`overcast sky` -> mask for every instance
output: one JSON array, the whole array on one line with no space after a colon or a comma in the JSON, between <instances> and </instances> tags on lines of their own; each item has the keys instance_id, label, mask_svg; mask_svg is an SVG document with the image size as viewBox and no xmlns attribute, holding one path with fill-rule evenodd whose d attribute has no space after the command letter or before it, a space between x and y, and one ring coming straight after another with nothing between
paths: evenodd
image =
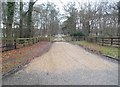
<instances>
[{"instance_id":1,"label":"overcast sky","mask_svg":"<svg viewBox=\"0 0 120 87\"><path fill-rule=\"evenodd\" d=\"M79 7L78 3L81 3L79 4L83 3L96 2L116 2L120 1L120 0L37 0L36 4L40 4L50 2L54 3L57 7L58 9L59 7L60 13L63 13L63 7L65 4L66 6L68 2L75 2L77 7ZM23 2L29 2L31 0L23 0ZM0 0L0 1L4 1L3 2L7 0ZM14 1L15 0L8 0L8 1ZM20 0L16 0L15 1L19 1ZM36 0L32 0L34 1Z\"/></svg>"},{"instance_id":2,"label":"overcast sky","mask_svg":"<svg viewBox=\"0 0 120 87\"><path fill-rule=\"evenodd\" d=\"M50 2L54 3L57 7L58 9L59 7L60 13L63 13L63 6L67 4L69 2L75 2L77 6L79 6L78 3L82 3L95 2L108 2L106 1L111 2L118 2L120 0L39 0L35 3L38 4L40 4Z\"/></svg>"}]
</instances>

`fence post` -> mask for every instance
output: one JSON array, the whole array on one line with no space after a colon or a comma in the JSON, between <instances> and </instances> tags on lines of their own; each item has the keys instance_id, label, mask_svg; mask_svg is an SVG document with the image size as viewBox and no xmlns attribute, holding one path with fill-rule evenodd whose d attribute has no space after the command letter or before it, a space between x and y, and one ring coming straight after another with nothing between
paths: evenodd
<instances>
[{"instance_id":1,"label":"fence post","mask_svg":"<svg viewBox=\"0 0 120 87\"><path fill-rule=\"evenodd\" d=\"M102 47L104 44L104 38L102 38Z\"/></svg>"},{"instance_id":2,"label":"fence post","mask_svg":"<svg viewBox=\"0 0 120 87\"><path fill-rule=\"evenodd\" d=\"M38 42L38 36L37 38L37 44Z\"/></svg>"},{"instance_id":3,"label":"fence post","mask_svg":"<svg viewBox=\"0 0 120 87\"><path fill-rule=\"evenodd\" d=\"M39 43L39 37L37 37L38 41Z\"/></svg>"},{"instance_id":4,"label":"fence post","mask_svg":"<svg viewBox=\"0 0 120 87\"><path fill-rule=\"evenodd\" d=\"M35 43L37 43L37 38L35 36Z\"/></svg>"},{"instance_id":5,"label":"fence post","mask_svg":"<svg viewBox=\"0 0 120 87\"><path fill-rule=\"evenodd\" d=\"M89 41L92 42L92 38L91 36Z\"/></svg>"},{"instance_id":6,"label":"fence post","mask_svg":"<svg viewBox=\"0 0 120 87\"><path fill-rule=\"evenodd\" d=\"M97 37L95 37L95 41L97 44Z\"/></svg>"},{"instance_id":7,"label":"fence post","mask_svg":"<svg viewBox=\"0 0 120 87\"><path fill-rule=\"evenodd\" d=\"M25 48L26 45L25 40L23 40L24 44L23 42Z\"/></svg>"},{"instance_id":8,"label":"fence post","mask_svg":"<svg viewBox=\"0 0 120 87\"><path fill-rule=\"evenodd\" d=\"M113 38L111 38L111 47L113 43Z\"/></svg>"},{"instance_id":9,"label":"fence post","mask_svg":"<svg viewBox=\"0 0 120 87\"><path fill-rule=\"evenodd\" d=\"M84 41L85 40L85 36L83 36Z\"/></svg>"},{"instance_id":10,"label":"fence post","mask_svg":"<svg viewBox=\"0 0 120 87\"><path fill-rule=\"evenodd\" d=\"M14 39L14 46L16 50L16 39Z\"/></svg>"},{"instance_id":11,"label":"fence post","mask_svg":"<svg viewBox=\"0 0 120 87\"><path fill-rule=\"evenodd\" d=\"M31 38L29 38L28 42L30 47L31 44L29 43L31 42Z\"/></svg>"},{"instance_id":12,"label":"fence post","mask_svg":"<svg viewBox=\"0 0 120 87\"><path fill-rule=\"evenodd\" d=\"M32 42L34 45L34 38L32 38Z\"/></svg>"}]
</instances>

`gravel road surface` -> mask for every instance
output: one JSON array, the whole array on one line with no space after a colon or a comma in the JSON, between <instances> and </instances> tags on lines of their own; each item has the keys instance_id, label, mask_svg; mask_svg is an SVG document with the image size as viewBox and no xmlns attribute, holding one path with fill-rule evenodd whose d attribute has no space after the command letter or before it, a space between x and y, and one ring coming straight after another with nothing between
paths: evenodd
<instances>
[{"instance_id":1,"label":"gravel road surface","mask_svg":"<svg viewBox=\"0 0 120 87\"><path fill-rule=\"evenodd\" d=\"M21 70L16 73L9 76L3 79L3 85L118 85L118 63L116 62L111 61L94 54L90 53L86 51L82 48L78 46L70 44L71 43L61 42L55 42L47 53L37 58L36 58L27 65Z\"/></svg>"}]
</instances>

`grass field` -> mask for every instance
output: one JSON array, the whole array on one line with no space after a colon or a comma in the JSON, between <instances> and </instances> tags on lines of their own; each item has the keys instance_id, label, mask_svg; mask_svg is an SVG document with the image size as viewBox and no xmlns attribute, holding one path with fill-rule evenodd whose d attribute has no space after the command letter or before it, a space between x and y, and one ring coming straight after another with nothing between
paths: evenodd
<instances>
[{"instance_id":1,"label":"grass field","mask_svg":"<svg viewBox=\"0 0 120 87\"><path fill-rule=\"evenodd\" d=\"M118 58L118 48L105 46L98 45L98 44L85 41L75 41L72 43L80 45L86 48L93 50L95 50L105 55L110 56L116 58Z\"/></svg>"}]
</instances>

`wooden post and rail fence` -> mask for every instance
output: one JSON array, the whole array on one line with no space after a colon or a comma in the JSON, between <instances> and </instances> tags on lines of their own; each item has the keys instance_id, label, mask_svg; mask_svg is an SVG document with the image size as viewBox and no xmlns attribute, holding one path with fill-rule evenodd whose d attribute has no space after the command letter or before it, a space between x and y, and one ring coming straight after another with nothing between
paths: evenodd
<instances>
[{"instance_id":1,"label":"wooden post and rail fence","mask_svg":"<svg viewBox=\"0 0 120 87\"><path fill-rule=\"evenodd\" d=\"M40 41L50 41L50 37L35 37L31 38L11 38L13 39L6 38L2 38L2 45L0 47L2 50L3 51L11 50L9 49L7 49L6 44L8 40L12 40L13 42L12 46L13 48L12 49L16 49L21 48L27 46L29 46L36 43Z\"/></svg>"},{"instance_id":2,"label":"wooden post and rail fence","mask_svg":"<svg viewBox=\"0 0 120 87\"><path fill-rule=\"evenodd\" d=\"M83 37L79 36L74 36L73 35L72 40L77 41L85 40L86 41L96 43L103 46L109 46L118 47L119 49L120 45L120 37L87 37L81 36Z\"/></svg>"},{"instance_id":3,"label":"wooden post and rail fence","mask_svg":"<svg viewBox=\"0 0 120 87\"><path fill-rule=\"evenodd\" d=\"M12 38L14 39L4 38L2 40L2 45L0 47L2 50L3 51L4 51L8 50L6 46L6 42L9 40L13 40L13 49L21 48L22 47L29 46L40 41L50 41L50 37L35 37L31 38ZM72 36L71 40L74 41L79 41L84 40L90 42L96 43L103 46L109 46L118 47L119 49L120 45L120 37L92 37L78 36Z\"/></svg>"}]
</instances>

